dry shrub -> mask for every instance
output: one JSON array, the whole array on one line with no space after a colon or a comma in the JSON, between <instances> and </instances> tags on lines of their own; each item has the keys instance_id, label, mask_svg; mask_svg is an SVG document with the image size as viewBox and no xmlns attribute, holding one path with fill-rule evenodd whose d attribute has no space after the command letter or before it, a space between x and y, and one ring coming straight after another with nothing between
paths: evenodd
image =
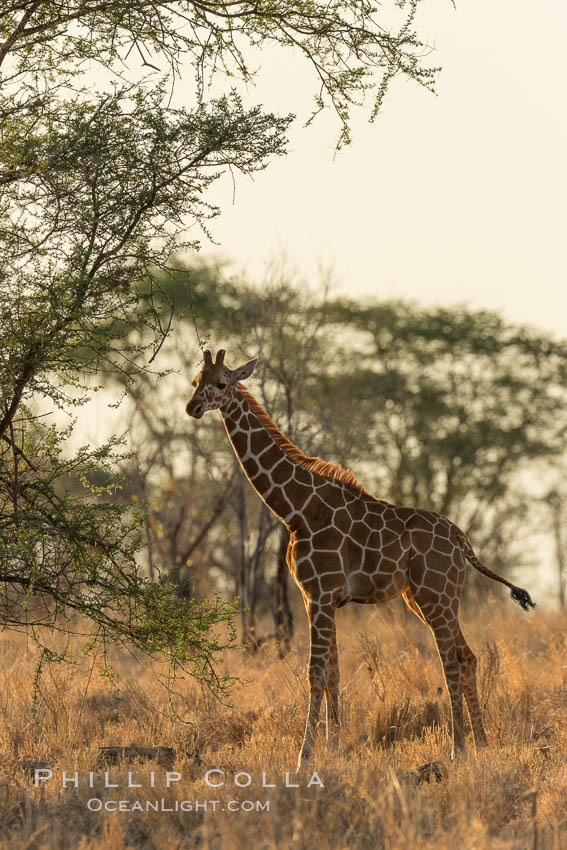
<instances>
[{"instance_id":1,"label":"dry shrub","mask_svg":"<svg viewBox=\"0 0 567 850\"><path fill-rule=\"evenodd\" d=\"M233 708L222 713L217 713L203 719L200 724L199 735L199 743L201 751L212 753L224 746L228 745L241 747L250 738L254 731L255 723L257 719L257 712L252 710L243 711Z\"/></svg>"},{"instance_id":2,"label":"dry shrub","mask_svg":"<svg viewBox=\"0 0 567 850\"><path fill-rule=\"evenodd\" d=\"M395 742L410 740L421 737L426 730L438 728L441 723L442 714L438 702L430 700L417 699L406 697L400 702L388 705L378 704L371 719L371 740L375 745L389 747Z\"/></svg>"}]
</instances>

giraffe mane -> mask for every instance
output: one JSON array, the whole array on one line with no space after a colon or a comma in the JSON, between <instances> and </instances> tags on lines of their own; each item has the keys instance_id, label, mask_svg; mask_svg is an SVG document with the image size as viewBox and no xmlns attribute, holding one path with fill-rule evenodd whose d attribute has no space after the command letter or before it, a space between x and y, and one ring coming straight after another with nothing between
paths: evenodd
<instances>
[{"instance_id":1,"label":"giraffe mane","mask_svg":"<svg viewBox=\"0 0 567 850\"><path fill-rule=\"evenodd\" d=\"M291 441L283 435L264 408L241 383L237 383L236 387L247 402L251 410L278 446L283 449L289 458L306 469L328 480L343 484L351 490L380 501L370 494L358 480L352 471L344 468L337 464L323 460L318 457L307 456Z\"/></svg>"}]
</instances>

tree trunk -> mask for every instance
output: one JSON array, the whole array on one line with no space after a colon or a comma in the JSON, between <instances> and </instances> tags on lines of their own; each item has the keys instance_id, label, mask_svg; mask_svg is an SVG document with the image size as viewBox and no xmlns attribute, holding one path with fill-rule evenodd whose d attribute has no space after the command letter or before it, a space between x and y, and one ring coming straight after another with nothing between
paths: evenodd
<instances>
[{"instance_id":1,"label":"tree trunk","mask_svg":"<svg viewBox=\"0 0 567 850\"><path fill-rule=\"evenodd\" d=\"M248 594L248 585L246 549L246 505L243 480L239 480L237 487L237 512L239 531L239 556L238 579L238 594L240 599L241 615L242 641L246 643L249 638Z\"/></svg>"},{"instance_id":2,"label":"tree trunk","mask_svg":"<svg viewBox=\"0 0 567 850\"><path fill-rule=\"evenodd\" d=\"M256 547L252 558L250 570L251 574L250 587L249 631L251 643L251 649L255 650L259 647L258 638L256 631L256 610L261 591L261 586L263 582L264 572L263 568L266 539L265 528L268 520L267 511L262 504L259 513L259 517L257 535Z\"/></svg>"},{"instance_id":3,"label":"tree trunk","mask_svg":"<svg viewBox=\"0 0 567 850\"><path fill-rule=\"evenodd\" d=\"M552 525L555 547L555 551L558 575L558 594L561 607L565 608L567 604L567 574L564 544L564 540L562 532L563 508L564 508L563 499L556 493L552 493L548 498L552 514Z\"/></svg>"},{"instance_id":4,"label":"tree trunk","mask_svg":"<svg viewBox=\"0 0 567 850\"><path fill-rule=\"evenodd\" d=\"M286 559L286 555L289 542L289 532L283 526L280 533L280 540L278 549L276 583L275 628L275 633L278 644L280 657L284 657L289 649L290 640L293 635L293 615L290 606L288 588L288 569Z\"/></svg>"}]
</instances>

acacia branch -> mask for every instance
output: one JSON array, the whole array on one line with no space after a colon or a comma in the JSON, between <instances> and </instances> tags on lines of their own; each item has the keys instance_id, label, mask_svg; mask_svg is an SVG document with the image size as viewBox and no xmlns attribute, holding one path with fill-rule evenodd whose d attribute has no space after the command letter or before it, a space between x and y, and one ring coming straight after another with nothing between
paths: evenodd
<instances>
[{"instance_id":1,"label":"acacia branch","mask_svg":"<svg viewBox=\"0 0 567 850\"><path fill-rule=\"evenodd\" d=\"M0 421L0 437L4 437L19 407L26 386L33 376L37 367L36 358L38 351L38 347L34 344L30 348L23 362L23 366L21 374L14 387L14 393L12 399Z\"/></svg>"},{"instance_id":2,"label":"acacia branch","mask_svg":"<svg viewBox=\"0 0 567 850\"><path fill-rule=\"evenodd\" d=\"M42 0L36 0L29 9L25 12L16 28L8 38L4 42L0 48L0 66L17 40L24 34L26 25L35 12L42 3Z\"/></svg>"}]
</instances>

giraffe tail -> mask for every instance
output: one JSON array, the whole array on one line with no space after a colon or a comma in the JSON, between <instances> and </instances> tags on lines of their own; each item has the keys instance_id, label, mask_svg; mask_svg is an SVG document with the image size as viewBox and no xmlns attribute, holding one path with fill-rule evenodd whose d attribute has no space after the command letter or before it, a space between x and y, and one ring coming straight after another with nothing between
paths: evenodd
<instances>
[{"instance_id":1,"label":"giraffe tail","mask_svg":"<svg viewBox=\"0 0 567 850\"><path fill-rule=\"evenodd\" d=\"M500 576L488 568L478 559L466 534L459 529L463 545L464 555L471 565L480 572L488 577L505 585L511 589L511 598L526 611L535 608L536 604L532 600L529 593L525 590L514 585L502 576Z\"/></svg>"}]
</instances>

